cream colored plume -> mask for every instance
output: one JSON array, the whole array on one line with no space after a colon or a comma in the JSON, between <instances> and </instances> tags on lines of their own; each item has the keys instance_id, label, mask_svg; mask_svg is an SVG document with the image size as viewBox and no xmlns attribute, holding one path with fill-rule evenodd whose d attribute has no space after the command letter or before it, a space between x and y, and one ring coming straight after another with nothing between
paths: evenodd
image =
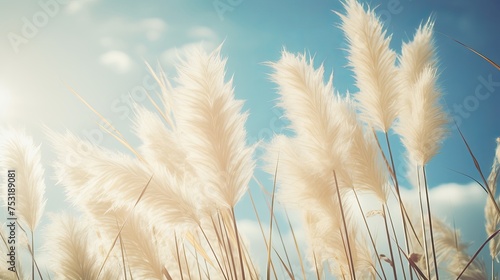
<instances>
[{"instance_id":1,"label":"cream colored plume","mask_svg":"<svg viewBox=\"0 0 500 280\"><path fill-rule=\"evenodd\" d=\"M356 81L356 85L360 90L355 96L361 110L363 121L376 129L387 133L397 115L398 107L397 98L398 100L399 90L396 78L397 69L396 66L396 53L389 48L391 36L387 37L380 19L376 16L374 11L369 9L365 10L363 6L355 0L346 0L343 4L347 14L336 13L341 17L342 22L341 27L347 38L349 45L348 49L349 53L349 64L354 70Z\"/></svg>"},{"instance_id":2,"label":"cream colored plume","mask_svg":"<svg viewBox=\"0 0 500 280\"><path fill-rule=\"evenodd\" d=\"M14 186L15 190L15 204L11 205L14 209L14 215L33 232L36 228L43 214L46 202L45 195L44 169L41 163L40 146L35 145L32 138L23 132L16 130L8 130L2 132L2 137L0 145L0 167L2 174L2 196L4 199L5 205L12 200L7 195L8 186L7 175L9 170L14 170L15 178Z\"/></svg>"}]
</instances>

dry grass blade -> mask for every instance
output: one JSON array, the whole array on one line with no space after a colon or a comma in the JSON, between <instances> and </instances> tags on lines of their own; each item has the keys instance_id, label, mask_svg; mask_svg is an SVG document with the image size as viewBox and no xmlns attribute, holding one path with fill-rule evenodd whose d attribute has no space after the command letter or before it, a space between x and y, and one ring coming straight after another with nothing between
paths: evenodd
<instances>
[{"instance_id":1,"label":"dry grass blade","mask_svg":"<svg viewBox=\"0 0 500 280\"><path fill-rule=\"evenodd\" d=\"M292 226L289 216L287 211L285 209L285 215L286 213L287 220L294 243L295 249L296 249L299 260L300 265L303 278L304 279L306 279L306 276L304 264L302 256L300 252L300 250L295 233L295 231Z\"/></svg>"},{"instance_id":2,"label":"dry grass blade","mask_svg":"<svg viewBox=\"0 0 500 280\"><path fill-rule=\"evenodd\" d=\"M463 269L456 279L457 280L461 279L460 278L465 272L472 263L482 250L489 242L491 240L497 235L500 233L500 229L496 231L491 235L487 238L487 239L478 249L467 264Z\"/></svg>"},{"instance_id":3,"label":"dry grass blade","mask_svg":"<svg viewBox=\"0 0 500 280\"><path fill-rule=\"evenodd\" d=\"M472 180L478 184L485 192L486 193L488 193L488 191L484 185L483 187L483 184L473 177L472 176L459 171L451 169L448 169L456 173L464 176Z\"/></svg>"},{"instance_id":4,"label":"dry grass blade","mask_svg":"<svg viewBox=\"0 0 500 280\"><path fill-rule=\"evenodd\" d=\"M165 83L160 79L156 73L152 68L149 63L146 62L146 65L153 77L160 87L164 95L164 99L166 98L165 95L168 93L167 86L170 88L172 87L169 84L165 85ZM168 113L170 108L166 108L167 110L166 114L163 112L149 94L147 94L148 99L150 100L155 108L160 114L170 127L175 127L174 123L170 117ZM167 106L166 102L164 102L165 107L168 107ZM164 81L168 82L168 80L164 78Z\"/></svg>"},{"instance_id":5,"label":"dry grass blade","mask_svg":"<svg viewBox=\"0 0 500 280\"><path fill-rule=\"evenodd\" d=\"M389 245L389 250L391 258L391 261L394 262L394 257L390 235L388 226L386 210L386 206L384 205L382 205L383 212L383 216L385 228L385 232L387 237L388 247ZM394 279L397 280L397 276L396 269L394 265L391 266L393 271Z\"/></svg>"},{"instance_id":6,"label":"dry grass blade","mask_svg":"<svg viewBox=\"0 0 500 280\"><path fill-rule=\"evenodd\" d=\"M120 251L122 259L123 271L124 279L127 280L127 267L125 257L125 250L123 244L123 239L121 234L119 234L120 247ZM118 223L117 226L118 227L119 227Z\"/></svg>"},{"instance_id":7,"label":"dry grass blade","mask_svg":"<svg viewBox=\"0 0 500 280\"><path fill-rule=\"evenodd\" d=\"M268 247L268 241L266 238L260 217L257 210L253 196L250 189L248 191L249 195L252 205L254 212L256 216L264 243L266 247L267 249ZM274 274L276 274L276 273L273 261L272 262L272 259L270 264ZM261 182L256 181L259 183Z\"/></svg>"},{"instance_id":8,"label":"dry grass blade","mask_svg":"<svg viewBox=\"0 0 500 280\"><path fill-rule=\"evenodd\" d=\"M211 260L206 251L193 236L190 232L187 232L184 236L185 239L189 241L191 245L195 248L195 251L201 255L204 259L206 261L212 266L214 266L213 262Z\"/></svg>"},{"instance_id":9,"label":"dry grass blade","mask_svg":"<svg viewBox=\"0 0 500 280\"><path fill-rule=\"evenodd\" d=\"M277 256L282 264L282 265L285 269L287 273L290 278L290 279L294 280L295 278L293 272L291 271L291 267L289 268L282 258L276 250L274 247L273 249L275 252Z\"/></svg>"},{"instance_id":10,"label":"dry grass blade","mask_svg":"<svg viewBox=\"0 0 500 280\"><path fill-rule=\"evenodd\" d=\"M424 185L426 200L428 218L430 233L430 239L433 256L434 265L436 277L437 280L439 280L438 266L437 257L435 246L434 235L434 231L432 221L432 214L431 210L430 201L428 190L428 186L426 172L425 166L422 166Z\"/></svg>"},{"instance_id":11,"label":"dry grass blade","mask_svg":"<svg viewBox=\"0 0 500 280\"><path fill-rule=\"evenodd\" d=\"M279 224L276 218L276 216L274 216L274 222L276 226L277 232L278 230L278 235L280 239L281 244L284 251L285 257L289 268L292 274L294 274L293 267L292 267L288 252L285 245Z\"/></svg>"},{"instance_id":12,"label":"dry grass blade","mask_svg":"<svg viewBox=\"0 0 500 280\"><path fill-rule=\"evenodd\" d=\"M271 203L270 216L270 221L269 238L269 242L267 246L267 262L266 275L266 279L268 280L270 279L271 259L272 238L273 227L274 209L275 195L277 179L277 175L279 162L279 155L278 153L278 158L276 164L274 176L273 187Z\"/></svg>"},{"instance_id":13,"label":"dry grass blade","mask_svg":"<svg viewBox=\"0 0 500 280\"><path fill-rule=\"evenodd\" d=\"M176 232L174 232L175 247L176 251L176 257L177 263L179 270L180 274L180 278L181 280L184 279L182 266L180 257L179 252L178 240Z\"/></svg>"},{"instance_id":14,"label":"dry grass blade","mask_svg":"<svg viewBox=\"0 0 500 280\"><path fill-rule=\"evenodd\" d=\"M97 278L99 278L110 255L122 231L129 218L132 214L130 212L121 226L109 250L108 251L106 256L100 268L98 273ZM137 205L140 201L147 189L153 178L153 175L152 175L140 194L140 195L137 199L131 210L133 212Z\"/></svg>"},{"instance_id":15,"label":"dry grass blade","mask_svg":"<svg viewBox=\"0 0 500 280\"><path fill-rule=\"evenodd\" d=\"M358 196L356 191L353 188L353 192L355 196L357 204L359 209L362 214L362 218L367 231L373 248L374 250L375 255L377 256L381 255L378 252L373 236L366 219L366 215L365 215ZM383 275L385 280L386 279L387 279L384 268L383 267L380 258L377 258L379 264Z\"/></svg>"},{"instance_id":16,"label":"dry grass blade","mask_svg":"<svg viewBox=\"0 0 500 280\"><path fill-rule=\"evenodd\" d=\"M461 45L470 51L474 53L479 56L485 60L497 69L500 70L500 65L497 64L493 61L484 55L477 51L471 47L450 36L446 34L442 33L439 33L447 37L452 40Z\"/></svg>"},{"instance_id":17,"label":"dry grass blade","mask_svg":"<svg viewBox=\"0 0 500 280\"><path fill-rule=\"evenodd\" d=\"M396 232L394 225L394 224L390 210L388 208L387 214L389 218L389 222L391 227L394 238L395 243L397 248L399 248L400 247ZM404 269L403 261L402 258L401 253L398 249L398 254L402 271L404 279L406 280L406 272ZM391 260L394 262L395 262L395 260ZM394 267L394 264L393 265ZM410 272L411 274L411 271Z\"/></svg>"},{"instance_id":18,"label":"dry grass blade","mask_svg":"<svg viewBox=\"0 0 500 280\"><path fill-rule=\"evenodd\" d=\"M43 280L43 278L37 262L35 257L34 252L32 248L34 248L34 243L31 243L31 246L28 242L27 247L29 252L32 258L32 266L33 264L32 273L32 277L35 277L33 276L34 270L35 267L41 280ZM26 231L21 224L17 221L16 222L17 224L22 231L25 235L25 236L29 236L28 235ZM33 232L31 232L31 238L33 241ZM17 271L16 272L17 274Z\"/></svg>"},{"instance_id":19,"label":"dry grass blade","mask_svg":"<svg viewBox=\"0 0 500 280\"><path fill-rule=\"evenodd\" d=\"M356 276L354 264L352 252L348 229L346 221L345 213L341 195L340 196L340 191L335 170L333 170L333 176L334 178L337 195L341 215L342 219L342 223L344 228L346 244L348 253L350 271L352 279L356 279Z\"/></svg>"},{"instance_id":20,"label":"dry grass blade","mask_svg":"<svg viewBox=\"0 0 500 280\"><path fill-rule=\"evenodd\" d=\"M219 259L217 256L217 254L214 249L205 231L201 225L202 224L199 224L199 228L207 243L211 251L214 256L218 266L225 280L228 280L228 276L225 275L229 275L227 271L228 270L223 269L223 268ZM221 239L217 230L216 231L218 241L219 245L221 243ZM215 223L211 218L214 229L216 228Z\"/></svg>"},{"instance_id":21,"label":"dry grass blade","mask_svg":"<svg viewBox=\"0 0 500 280\"><path fill-rule=\"evenodd\" d=\"M165 267L162 269L163 276L164 275L167 279L168 280L173 280L172 276L170 274Z\"/></svg>"},{"instance_id":22,"label":"dry grass blade","mask_svg":"<svg viewBox=\"0 0 500 280\"><path fill-rule=\"evenodd\" d=\"M66 84L66 86L82 103L101 119L107 126L107 127L102 126L104 125L98 124L98 125L116 139L139 158L140 160L141 158L140 154L136 152L130 144L126 141L124 136L105 118L95 109L75 90L73 88Z\"/></svg>"},{"instance_id":23,"label":"dry grass blade","mask_svg":"<svg viewBox=\"0 0 500 280\"><path fill-rule=\"evenodd\" d=\"M234 208L235 207L231 208L231 212L232 218L235 234L234 233L236 240L239 258L241 272L241 276L243 280L245 280L245 271L243 263L244 255L243 257L241 246L242 248L241 241L239 235L236 219L235 212L234 213Z\"/></svg>"},{"instance_id":24,"label":"dry grass blade","mask_svg":"<svg viewBox=\"0 0 500 280\"><path fill-rule=\"evenodd\" d=\"M458 126L455 121L455 125L461 137L461 138L465 144L468 151L473 161L475 166L479 173L487 190L491 189L488 187L488 183L476 158L462 132ZM500 209L494 198L494 194L488 191L488 195L489 197L492 201L499 215L500 215Z\"/></svg>"},{"instance_id":25,"label":"dry grass blade","mask_svg":"<svg viewBox=\"0 0 500 280\"><path fill-rule=\"evenodd\" d=\"M313 252L314 265L317 278L317 280L321 280L320 273L317 262L316 254L314 253Z\"/></svg>"}]
</instances>

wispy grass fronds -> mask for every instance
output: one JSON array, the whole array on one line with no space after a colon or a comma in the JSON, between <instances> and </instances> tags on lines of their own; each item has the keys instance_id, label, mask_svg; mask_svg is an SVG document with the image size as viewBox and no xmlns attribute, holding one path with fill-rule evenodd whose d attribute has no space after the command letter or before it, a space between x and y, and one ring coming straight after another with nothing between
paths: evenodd
<instances>
[{"instance_id":1,"label":"wispy grass fronds","mask_svg":"<svg viewBox=\"0 0 500 280\"><path fill-rule=\"evenodd\" d=\"M111 202L107 201L102 202L97 200L93 200L87 202L84 206L89 219L98 229L101 234L101 239L106 240L108 244L115 238L116 234L120 233L120 244L115 247L115 252L121 247L123 256L126 261L128 269L135 279L163 279L162 273L165 263L161 260L172 260L159 253L166 247L161 245L163 240L158 241L152 227L149 223L150 219L142 213L132 212L125 208L114 208L110 209ZM104 257L107 252L100 255ZM107 267L112 267L109 263ZM108 246L105 250L109 250ZM100 264L104 260L100 260Z\"/></svg>"},{"instance_id":2,"label":"wispy grass fronds","mask_svg":"<svg viewBox=\"0 0 500 280\"><path fill-rule=\"evenodd\" d=\"M426 165L437 153L446 134L447 117L439 102L441 95L436 86L437 74L437 70L430 66L424 68L414 85L412 91L406 93L402 102L402 108L396 130L401 136L402 143L406 148L410 159L420 166Z\"/></svg>"},{"instance_id":3,"label":"wispy grass fronds","mask_svg":"<svg viewBox=\"0 0 500 280\"><path fill-rule=\"evenodd\" d=\"M447 263L447 270L450 274L450 276L458 277L464 268L472 258L466 252L468 246L460 241L461 239L458 231L451 228L445 224L440 219L433 217L433 229L435 233L435 240L438 262L439 263ZM488 279L484 263L475 258L459 279L467 279L471 280Z\"/></svg>"},{"instance_id":4,"label":"wispy grass fronds","mask_svg":"<svg viewBox=\"0 0 500 280\"><path fill-rule=\"evenodd\" d=\"M226 60L220 57L220 48L209 54L205 53L200 47L190 51L185 60L177 67L178 75L177 81L179 85L175 90L174 103L175 119L182 143L186 148L188 158L203 185L207 190L206 194L217 207L232 208L244 194L253 173L254 163L252 158L253 148L246 147L246 132L244 126L248 113L242 113L243 102L234 99L232 80L225 81L225 68Z\"/></svg>"},{"instance_id":5,"label":"wispy grass fronds","mask_svg":"<svg viewBox=\"0 0 500 280\"><path fill-rule=\"evenodd\" d=\"M32 272L32 278L34 278L35 270L35 255L34 251L35 243L34 232L42 217L46 202L45 195L45 184L44 169L41 163L40 146L35 145L32 138L26 135L23 131L15 130L5 131L3 139L0 139L0 169L3 174L15 174L14 191L10 191L11 188L6 176L2 183L2 196L9 212L15 214L20 225L25 225L30 230L31 238Z\"/></svg>"},{"instance_id":6,"label":"wispy grass fronds","mask_svg":"<svg viewBox=\"0 0 500 280\"><path fill-rule=\"evenodd\" d=\"M399 80L402 91L400 99L401 103L401 108L399 118L399 122L396 128L396 132L402 137L402 141L408 152L410 159L420 166L427 164L430 159L438 152L440 145L446 133L445 124L447 124L447 117L439 103L441 94L436 84L438 79L437 64L433 42L433 22L430 18L426 24L420 26L417 30L412 41L403 44L402 49L402 54L399 58L399 69L397 77Z\"/></svg>"},{"instance_id":7,"label":"wispy grass fronds","mask_svg":"<svg viewBox=\"0 0 500 280\"><path fill-rule=\"evenodd\" d=\"M58 133L48 130L46 134L51 143L57 159L53 163L54 170L57 183L63 186L68 200L77 205L79 200L84 199L88 200L97 196L98 188L88 188L88 181L96 171L87 167L89 159L98 155L101 155L106 152L101 148L91 143L80 138L68 131L64 133Z\"/></svg>"},{"instance_id":8,"label":"wispy grass fronds","mask_svg":"<svg viewBox=\"0 0 500 280\"><path fill-rule=\"evenodd\" d=\"M373 10L366 10L357 0L346 0L343 4L347 14L336 13L340 16L342 21L341 28L344 32L348 40L349 64L354 70L356 81L356 86L360 89L355 97L359 104L362 114L362 119L371 126L380 131L387 132L390 128L397 115L398 107L397 98L399 93L397 82L394 78L397 72L396 64L396 53L389 48L391 37L386 35L383 25Z\"/></svg>"},{"instance_id":9,"label":"wispy grass fronds","mask_svg":"<svg viewBox=\"0 0 500 280\"><path fill-rule=\"evenodd\" d=\"M94 242L89 230L92 227L83 220L79 220L66 214L54 214L51 218L52 221L46 232L47 241L45 245L51 259L49 263L51 269L56 279L81 279L98 280L99 264L96 260ZM115 279L118 277L110 270L106 270L101 273L102 279Z\"/></svg>"},{"instance_id":10,"label":"wispy grass fronds","mask_svg":"<svg viewBox=\"0 0 500 280\"><path fill-rule=\"evenodd\" d=\"M435 55L435 51L433 39L433 31L434 21L429 18L425 24L419 26L414 36L412 41L403 43L402 48L402 53L399 57L399 62L398 77L400 80L400 84L402 88L402 94L409 92L411 92L415 84L418 80L422 72L428 67L436 67L437 63Z\"/></svg>"},{"instance_id":11,"label":"wispy grass fronds","mask_svg":"<svg viewBox=\"0 0 500 280\"><path fill-rule=\"evenodd\" d=\"M352 103L349 98L341 98L333 93L332 75L325 85L324 80L324 71L322 65L315 70L312 59L308 61L304 55L296 55L283 51L281 59L277 62L271 64L275 71L272 75L272 79L279 85L280 100L279 104L285 111L285 115L291 122L291 128L298 134L294 140L300 148L307 163L317 174L331 174L333 169L337 173L342 186L353 186L362 191L374 192L381 201L385 201L387 197L386 188L387 181L386 174L381 166L377 148L374 141L369 136L365 136L362 127L358 122Z\"/></svg>"},{"instance_id":12,"label":"wispy grass fronds","mask_svg":"<svg viewBox=\"0 0 500 280\"><path fill-rule=\"evenodd\" d=\"M310 166L300 161L303 157L298 154L297 143L284 136L277 136L267 149L271 158L279 153L278 182L280 187L278 197L287 207L300 209L304 217L304 225L306 229L309 253L309 264L315 264L321 272L323 265L327 264L334 275L340 277L344 276L349 277L353 273L350 259L352 259L357 273L362 271L357 269L361 264L356 250L361 246L368 246L358 239L359 232L356 223L352 223L352 210L349 202L344 201L344 215L347 225L347 234L344 229L335 183L332 175L314 174ZM345 241L348 234L351 244L349 250ZM343 187L341 197L344 200L347 189ZM268 159L271 166L272 159Z\"/></svg>"},{"instance_id":13,"label":"wispy grass fronds","mask_svg":"<svg viewBox=\"0 0 500 280\"><path fill-rule=\"evenodd\" d=\"M497 230L500 224L500 216L494 203L499 204L499 200L487 199L485 207L486 227L486 232L490 237ZM500 170L500 138L496 138L497 146L495 152L495 157L492 164L491 171L487 179L489 191L495 198L496 194L498 177ZM490 254L492 259L496 259L498 261L497 257L500 250L500 240L497 236L490 241L489 246Z\"/></svg>"},{"instance_id":14,"label":"wispy grass fronds","mask_svg":"<svg viewBox=\"0 0 500 280\"><path fill-rule=\"evenodd\" d=\"M305 55L296 55L283 51L280 61L270 64L275 71L271 77L279 86L280 101L278 105L285 109L285 115L291 122L291 127L297 135L297 143L303 153L305 164L316 167L317 173L330 174L335 169L342 181L350 179L345 173L343 167L349 151L350 144L345 122L350 115L346 116L346 110L344 104L333 94L332 75L325 85L324 81L324 71L322 66L315 70L311 61L306 59Z\"/></svg>"},{"instance_id":15,"label":"wispy grass fronds","mask_svg":"<svg viewBox=\"0 0 500 280\"><path fill-rule=\"evenodd\" d=\"M149 180L151 181L139 204L142 208L158 220L161 226L169 227L171 225L197 226L199 220L198 213L198 205L197 201L199 193L189 187L188 181L182 179L178 179L171 175L163 169L144 166L139 160L133 159L125 155L115 154L114 155L104 156L94 162L90 162L89 168L92 170L101 170L91 177L88 184L90 186L99 186L102 196L113 202L113 207L130 207L135 204Z\"/></svg>"},{"instance_id":16,"label":"wispy grass fronds","mask_svg":"<svg viewBox=\"0 0 500 280\"><path fill-rule=\"evenodd\" d=\"M32 138L26 135L23 131L9 130L2 133L3 139L0 139L0 167L2 171L2 175L6 176L8 170L15 170L16 180L15 197L15 213L20 222L24 224L33 232L37 226L43 214L46 202L45 195L45 187L44 169L41 163L40 146L35 145ZM7 178L4 178L2 185L2 195L6 206L8 201L7 199Z\"/></svg>"},{"instance_id":17,"label":"wispy grass fronds","mask_svg":"<svg viewBox=\"0 0 500 280\"><path fill-rule=\"evenodd\" d=\"M192 168L189 163L185 149L182 146L179 137L175 131L167 128L167 126L158 115L140 106L136 106L135 110L136 116L134 129L142 144L140 148L141 153L146 162L155 163L162 165L174 176L181 177L193 172Z\"/></svg>"},{"instance_id":18,"label":"wispy grass fronds","mask_svg":"<svg viewBox=\"0 0 500 280\"><path fill-rule=\"evenodd\" d=\"M152 178L151 183L141 200L142 209L151 214L164 225L165 223L197 226L199 219L197 215L198 208L196 200L200 191L187 187L189 178L177 178L169 173L165 168L154 162L148 165L127 155L113 152L96 146L67 132L65 135L52 134L53 143L59 143L55 147L60 159L57 164L60 181L65 188L69 199L76 205L86 205L87 201L96 199L108 202L110 207L132 207L142 192L147 182Z\"/></svg>"}]
</instances>

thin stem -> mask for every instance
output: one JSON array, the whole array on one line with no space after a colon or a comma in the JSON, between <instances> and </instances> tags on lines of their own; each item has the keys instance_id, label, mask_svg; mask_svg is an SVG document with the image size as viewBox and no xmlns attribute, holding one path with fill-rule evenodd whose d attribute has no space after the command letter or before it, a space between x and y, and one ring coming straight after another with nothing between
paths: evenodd
<instances>
[{"instance_id":1,"label":"thin stem","mask_svg":"<svg viewBox=\"0 0 500 280\"><path fill-rule=\"evenodd\" d=\"M338 199L339 199L339 205L341 212L342 220L345 233L346 237L346 241L349 253L348 255L349 259L351 272L352 276L352 279L356 279L354 265L353 261L352 252L350 244L348 230L344 213L343 203L341 197L337 179L336 173L337 172L333 171Z\"/></svg>"},{"instance_id":2,"label":"thin stem","mask_svg":"<svg viewBox=\"0 0 500 280\"><path fill-rule=\"evenodd\" d=\"M389 249L391 257L392 264L391 266L393 271L394 277L395 280L397 280L397 275L394 263L394 256L391 242L390 237L390 235L387 222L386 214L385 205L382 205L383 211L383 215L386 233Z\"/></svg>"},{"instance_id":3,"label":"thin stem","mask_svg":"<svg viewBox=\"0 0 500 280\"><path fill-rule=\"evenodd\" d=\"M381 261L379 256L380 256L376 247L376 245L372 234L365 217L364 212L355 189L353 189L354 194L359 208L362 215L365 226L368 232L369 237L375 253L377 257L378 262L381 268L382 273L384 277L384 279L387 279L387 277Z\"/></svg>"},{"instance_id":4,"label":"thin stem","mask_svg":"<svg viewBox=\"0 0 500 280\"><path fill-rule=\"evenodd\" d=\"M425 228L425 216L423 206L422 196L422 192L421 189L422 189L420 177L420 173L417 166L417 179L418 189L419 201L421 220L421 226L423 234L423 242L425 254L424 255L426 260L427 270L427 275L428 279L431 279L430 270L430 263L428 250L427 239L427 232Z\"/></svg>"},{"instance_id":5,"label":"thin stem","mask_svg":"<svg viewBox=\"0 0 500 280\"><path fill-rule=\"evenodd\" d=\"M387 212L387 213L389 217L389 220L394 237L395 235L396 237L396 232L394 226L394 224L391 213L390 214L389 208ZM398 250L398 254L402 270L404 279L406 280L406 274L404 270L403 262L401 252L402 251ZM394 239L396 244L397 248L400 248L400 246L397 238ZM394 262L396 261L394 260L393 260Z\"/></svg>"},{"instance_id":6,"label":"thin stem","mask_svg":"<svg viewBox=\"0 0 500 280\"><path fill-rule=\"evenodd\" d=\"M401 215L403 224L403 228L405 239L405 243L406 253L409 254L409 243L406 220L404 210L403 202L401 198L397 174L394 161L391 147L388 135L388 133L386 132L384 133L389 153L392 168L394 179L396 192L397 196L400 206ZM408 264L408 268L410 273L410 279L413 279L413 275L411 271L411 264ZM406 280L405 272L404 268L402 266L403 274ZM395 236L396 241L397 240L397 236Z\"/></svg>"},{"instance_id":7,"label":"thin stem","mask_svg":"<svg viewBox=\"0 0 500 280\"><path fill-rule=\"evenodd\" d=\"M31 230L31 241L32 253L33 251L32 256L32 279L34 279L35 269L34 265L35 255L34 238L33 230Z\"/></svg>"},{"instance_id":8,"label":"thin stem","mask_svg":"<svg viewBox=\"0 0 500 280\"><path fill-rule=\"evenodd\" d=\"M425 166L422 166L423 175L424 177L425 191L427 207L429 224L430 230L431 245L432 249L434 265L435 265L436 280L439 280L438 270L438 266L435 247L434 237L433 233L432 218L431 212L430 203L428 192L428 187Z\"/></svg>"},{"instance_id":9,"label":"thin stem","mask_svg":"<svg viewBox=\"0 0 500 280\"><path fill-rule=\"evenodd\" d=\"M231 210L232 217L234 229L235 231L235 235L239 257L240 267L242 275L242 279L245 280L245 272L243 262L243 257L241 248L241 244L238 231L234 209L234 206Z\"/></svg>"}]
</instances>

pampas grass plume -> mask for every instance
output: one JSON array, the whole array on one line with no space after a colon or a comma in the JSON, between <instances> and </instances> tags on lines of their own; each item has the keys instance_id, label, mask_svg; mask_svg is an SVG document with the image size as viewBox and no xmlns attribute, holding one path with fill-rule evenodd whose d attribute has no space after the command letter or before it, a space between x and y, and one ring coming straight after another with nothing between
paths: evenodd
<instances>
[{"instance_id":1,"label":"pampas grass plume","mask_svg":"<svg viewBox=\"0 0 500 280\"><path fill-rule=\"evenodd\" d=\"M500 224L500 216L498 212L497 207L493 204L495 203L499 204L499 198L494 201L488 197L486 201L485 210L486 223L485 226L487 235L490 236L494 234ZM497 138L496 142L497 144L495 152L495 157L492 164L491 171L487 179L489 190L493 197L496 197L498 176L500 171L500 138ZM490 240L489 246L490 254L493 259L498 259L497 257L500 250L500 240L498 236Z\"/></svg>"},{"instance_id":2,"label":"pampas grass plume","mask_svg":"<svg viewBox=\"0 0 500 280\"><path fill-rule=\"evenodd\" d=\"M40 146L35 145L32 138L28 136L23 132L16 130L9 130L4 132L4 136L1 140L0 149L0 166L2 170L2 174L7 174L7 170L15 170L16 174L16 200L15 202L16 214L20 221L26 225L32 232L36 228L42 216L45 207L46 201L44 197L45 194L44 169L41 163ZM5 185L2 189L5 204L7 204L7 200L6 196L7 186ZM3 182L7 183L7 178Z\"/></svg>"},{"instance_id":3,"label":"pampas grass plume","mask_svg":"<svg viewBox=\"0 0 500 280\"><path fill-rule=\"evenodd\" d=\"M246 146L246 132L244 126L248 113L241 113L243 102L234 99L232 80L224 82L226 60L220 57L220 47L208 55L201 47L190 50L186 57L177 68L178 74L178 86L175 91L174 102L175 119L180 138L187 151L187 156L194 169L200 181L207 189L206 193L218 207L227 208L233 208L245 192L254 169L253 148Z\"/></svg>"},{"instance_id":4,"label":"pampas grass plume","mask_svg":"<svg viewBox=\"0 0 500 280\"><path fill-rule=\"evenodd\" d=\"M53 214L51 217L51 223L46 231L47 242L45 245L51 260L49 263L50 267L54 273L56 279L87 279L91 280L104 279L116 279L117 275L105 269L99 278L98 277L101 262L97 261L95 250L97 249L93 244L94 237L91 236L90 225L85 220L77 219L66 214Z\"/></svg>"},{"instance_id":5,"label":"pampas grass plume","mask_svg":"<svg viewBox=\"0 0 500 280\"><path fill-rule=\"evenodd\" d=\"M355 95L362 113L362 120L374 128L387 133L397 115L398 108L397 99L399 92L397 81L394 78L397 72L395 64L396 60L396 53L389 47L391 36L387 37L382 24L375 14L373 10L365 10L363 6L357 0L346 0L343 4L346 11L345 15L338 13L342 21L341 28L344 32L347 38L349 45L349 64L354 70L356 81L356 85L359 89L359 93Z\"/></svg>"},{"instance_id":6,"label":"pampas grass plume","mask_svg":"<svg viewBox=\"0 0 500 280\"><path fill-rule=\"evenodd\" d=\"M436 87L437 71L434 67L425 67L414 85L413 91L407 93L404 97L398 125L395 130L402 136L402 141L408 152L409 158L418 165L422 166L428 163L430 159L436 155L446 134L447 116L438 102L440 97L440 93Z\"/></svg>"}]
</instances>

